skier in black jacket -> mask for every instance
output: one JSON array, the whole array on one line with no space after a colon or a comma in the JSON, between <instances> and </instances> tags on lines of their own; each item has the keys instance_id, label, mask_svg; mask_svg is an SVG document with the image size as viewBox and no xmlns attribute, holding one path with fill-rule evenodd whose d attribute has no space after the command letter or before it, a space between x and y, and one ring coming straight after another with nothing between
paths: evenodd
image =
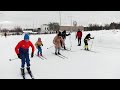
<instances>
[{"instance_id":1,"label":"skier in black jacket","mask_svg":"<svg viewBox=\"0 0 120 90\"><path fill-rule=\"evenodd\" d=\"M66 36L72 35L69 33L70 34L66 34L66 30L65 29L62 33L62 37L64 41L64 43L65 43ZM65 44L63 45L65 46L63 46L62 42L61 45L64 49L65 51L66 49Z\"/></svg>"},{"instance_id":2,"label":"skier in black jacket","mask_svg":"<svg viewBox=\"0 0 120 90\"><path fill-rule=\"evenodd\" d=\"M7 33L5 31L4 36L7 37Z\"/></svg>"},{"instance_id":3,"label":"skier in black jacket","mask_svg":"<svg viewBox=\"0 0 120 90\"><path fill-rule=\"evenodd\" d=\"M85 50L89 50L88 47L88 41L91 39L95 39L93 38L95 37L91 38L91 34L89 34L91 33L87 34L84 40L85 47L84 45L85 49Z\"/></svg>"}]
</instances>

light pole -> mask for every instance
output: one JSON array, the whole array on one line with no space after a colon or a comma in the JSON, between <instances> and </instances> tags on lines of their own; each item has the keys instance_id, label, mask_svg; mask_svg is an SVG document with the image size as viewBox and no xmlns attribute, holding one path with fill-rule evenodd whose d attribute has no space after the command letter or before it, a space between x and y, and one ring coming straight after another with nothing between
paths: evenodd
<instances>
[{"instance_id":1,"label":"light pole","mask_svg":"<svg viewBox=\"0 0 120 90\"><path fill-rule=\"evenodd\" d=\"M74 16L67 16L70 17L71 21L70 20L71 24L71 32L72 30L72 17Z\"/></svg>"},{"instance_id":2,"label":"light pole","mask_svg":"<svg viewBox=\"0 0 120 90\"><path fill-rule=\"evenodd\" d=\"M1 22L0 29L1 31L3 24ZM0 13L0 15L2 14L4 13Z\"/></svg>"},{"instance_id":3,"label":"light pole","mask_svg":"<svg viewBox=\"0 0 120 90\"><path fill-rule=\"evenodd\" d=\"M70 33L72 32L72 16L67 16L70 17L71 21L70 19L71 24L71 28ZM72 45L71 36L71 34L69 38L70 40L70 51L72 47Z\"/></svg>"},{"instance_id":4,"label":"light pole","mask_svg":"<svg viewBox=\"0 0 120 90\"><path fill-rule=\"evenodd\" d=\"M61 25L61 12L59 11L60 23L60 27Z\"/></svg>"}]
</instances>

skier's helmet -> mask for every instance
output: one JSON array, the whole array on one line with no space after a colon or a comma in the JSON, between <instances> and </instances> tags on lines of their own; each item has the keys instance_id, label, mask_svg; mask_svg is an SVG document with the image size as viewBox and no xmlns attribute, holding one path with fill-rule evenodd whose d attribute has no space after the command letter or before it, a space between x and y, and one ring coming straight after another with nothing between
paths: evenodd
<instances>
[{"instance_id":1,"label":"skier's helmet","mask_svg":"<svg viewBox=\"0 0 120 90\"><path fill-rule=\"evenodd\" d=\"M24 40L29 40L29 35L27 34L24 35Z\"/></svg>"}]
</instances>

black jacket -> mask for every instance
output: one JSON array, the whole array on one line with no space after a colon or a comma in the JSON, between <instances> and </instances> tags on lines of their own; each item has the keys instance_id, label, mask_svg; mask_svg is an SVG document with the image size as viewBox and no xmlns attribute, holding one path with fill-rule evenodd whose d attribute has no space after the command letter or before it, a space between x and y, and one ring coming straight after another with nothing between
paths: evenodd
<instances>
[{"instance_id":1,"label":"black jacket","mask_svg":"<svg viewBox=\"0 0 120 90\"><path fill-rule=\"evenodd\" d=\"M67 33L63 31L62 34L62 38L65 39L67 38L65 37L71 35L69 34L65 34Z\"/></svg>"},{"instance_id":2,"label":"black jacket","mask_svg":"<svg viewBox=\"0 0 120 90\"><path fill-rule=\"evenodd\" d=\"M93 37L92 39L90 34L89 33L85 38L84 40L94 39Z\"/></svg>"}]
</instances>

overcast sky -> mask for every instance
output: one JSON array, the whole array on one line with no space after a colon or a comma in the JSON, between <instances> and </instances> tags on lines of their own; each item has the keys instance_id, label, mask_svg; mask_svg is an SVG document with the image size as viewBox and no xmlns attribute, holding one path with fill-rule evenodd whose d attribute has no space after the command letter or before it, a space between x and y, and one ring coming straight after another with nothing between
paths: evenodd
<instances>
[{"instance_id":1,"label":"overcast sky","mask_svg":"<svg viewBox=\"0 0 120 90\"><path fill-rule=\"evenodd\" d=\"M44 24L48 24L50 22L60 22L60 20L59 11L0 11L0 27L5 28L12 28L17 25L22 27L23 28L30 28L34 26L36 28L40 27L40 25ZM61 25L71 25L71 18L72 16L72 21L77 21L78 25L88 26L91 23L103 24L108 23L108 24L112 22L120 22L120 11L60 11L61 13Z\"/></svg>"}]
</instances>

